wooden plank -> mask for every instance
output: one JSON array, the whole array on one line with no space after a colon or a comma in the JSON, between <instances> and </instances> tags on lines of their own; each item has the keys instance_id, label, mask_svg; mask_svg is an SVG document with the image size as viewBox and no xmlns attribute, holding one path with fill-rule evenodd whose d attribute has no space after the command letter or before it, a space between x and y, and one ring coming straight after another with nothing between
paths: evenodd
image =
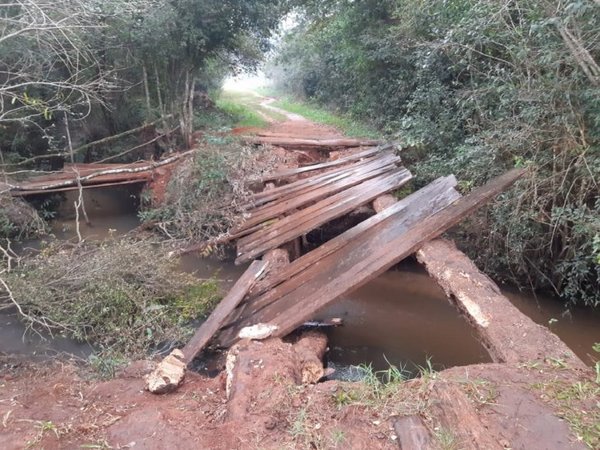
<instances>
[{"instance_id":1,"label":"wooden plank","mask_svg":"<svg viewBox=\"0 0 600 450\"><path fill-rule=\"evenodd\" d=\"M273 277L269 286L257 286L257 293L252 293L253 300L249 302L245 316L248 317L257 313L280 298L292 292L304 283L310 283L314 275L313 268L320 267L323 271L330 267L336 267L335 260L340 259L348 260L349 256L346 252L345 246L353 247L355 253L366 252L372 252L374 247L385 244L390 240L407 230L410 226L427 217L441 210L461 197L453 188L457 183L453 176L438 179L429 185L406 198L392 207L374 216L333 239L319 248L305 255L292 263L277 276Z\"/></svg>"},{"instance_id":2,"label":"wooden plank","mask_svg":"<svg viewBox=\"0 0 600 450\"><path fill-rule=\"evenodd\" d=\"M348 162L344 166L332 168L299 180L266 190L252 195L252 205L257 206L273 201L279 200L307 190L312 187L316 188L328 182L333 182L347 176L365 166L381 160L385 158L390 158L394 157L400 159L391 152L385 152L359 160Z\"/></svg>"},{"instance_id":3,"label":"wooden plank","mask_svg":"<svg viewBox=\"0 0 600 450\"><path fill-rule=\"evenodd\" d=\"M397 202L390 207L362 222L338 236L330 240L319 247L294 261L287 267L276 274L268 285L260 283L256 284L250 292L254 297L292 278L313 265L325 257L352 243L364 233L372 229L389 218L404 213L411 204L416 205L427 204L431 213L436 212L436 196L443 194L455 187L457 183L456 178L453 175L439 178L423 188ZM408 214L413 218L418 217L416 213L409 210ZM459 198L458 194L449 197L452 201ZM444 202L443 207L447 206Z\"/></svg>"},{"instance_id":4,"label":"wooden plank","mask_svg":"<svg viewBox=\"0 0 600 450\"><path fill-rule=\"evenodd\" d=\"M383 193L399 188L410 180L412 176L408 170L402 168L391 172L384 177L372 179L320 201L316 204L288 216L265 229L239 240L237 265L250 260L264 253L308 232L369 202Z\"/></svg>"},{"instance_id":5,"label":"wooden plank","mask_svg":"<svg viewBox=\"0 0 600 450\"><path fill-rule=\"evenodd\" d=\"M261 205L281 198L285 196L289 196L314 186L318 186L325 182L345 176L350 172L371 162L386 155L390 155L391 151L377 155L373 155L363 159L346 163L341 167L336 167L287 184L257 193L252 195L252 201L254 205Z\"/></svg>"},{"instance_id":6,"label":"wooden plank","mask_svg":"<svg viewBox=\"0 0 600 450\"><path fill-rule=\"evenodd\" d=\"M263 181L279 180L303 173L341 165L364 158L393 149L394 145L388 144L388 145L372 148L355 154L329 161L321 163L304 166L297 168L278 171L267 175L263 177Z\"/></svg>"},{"instance_id":7,"label":"wooden plank","mask_svg":"<svg viewBox=\"0 0 600 450\"><path fill-rule=\"evenodd\" d=\"M24 197L32 195L41 194L46 194L51 193L62 192L75 191L79 189L77 186L68 186L70 187L58 188L48 191L49 190L25 191L10 191L10 195L17 197ZM120 181L108 183L87 185L82 185L83 189L92 189L126 185L144 183L148 181L146 179L140 178L141 179L136 179ZM2 192L1 188L0 192Z\"/></svg>"},{"instance_id":8,"label":"wooden plank","mask_svg":"<svg viewBox=\"0 0 600 450\"><path fill-rule=\"evenodd\" d=\"M364 196L369 194L374 190L378 191L387 187L390 183L394 184L399 176L405 183L404 177L410 179L411 175L404 167L394 169L378 178L365 181L358 185L326 198L283 219L272 226L267 228L263 231L247 237L238 242L238 249L239 253L245 253L248 249L260 244L280 235L286 229L293 227L298 228L305 222L309 221L321 215L328 214L330 210L340 207L348 207L348 203L355 206L361 206L360 202Z\"/></svg>"},{"instance_id":9,"label":"wooden plank","mask_svg":"<svg viewBox=\"0 0 600 450\"><path fill-rule=\"evenodd\" d=\"M267 241L281 234L285 229L289 229L293 225L296 229L304 223L322 214L328 214L330 210L336 206L347 206L348 203L354 203L361 200L361 194L364 196L374 189L380 189L379 184L389 185L390 178L394 179L401 174L403 178L413 176L404 168L397 168L378 178L365 181L359 185L333 195L295 213L286 217L261 231L246 237L238 241L238 252L240 255L249 249Z\"/></svg>"},{"instance_id":10,"label":"wooden plank","mask_svg":"<svg viewBox=\"0 0 600 450\"><path fill-rule=\"evenodd\" d=\"M400 217L384 222L385 226L375 227L375 233L365 233L352 244L326 257L303 272L306 282L300 282L295 289L284 295L256 314L234 325L233 329L257 323L269 323L278 327L275 336L284 336L306 321L311 319L317 311L326 306L341 296L358 288L381 274L400 261L416 251L426 242L437 237L488 201L506 189L525 173L525 170L515 169L496 179L468 195L457 200L449 206L423 220L411 221L407 212ZM227 345L236 341L235 337L224 345ZM291 283L297 283L298 276Z\"/></svg>"},{"instance_id":11,"label":"wooden plank","mask_svg":"<svg viewBox=\"0 0 600 450\"><path fill-rule=\"evenodd\" d=\"M251 292L242 310L233 315L228 327L236 326L240 318L247 319L281 298L291 293L304 284L309 284L316 275L313 269L326 270L336 267L336 258L343 264L349 259L345 251L345 246L364 247L364 252L369 252L372 246L382 245L404 231L411 225L440 210L461 197L453 188L456 184L456 179L452 176L441 178L399 202L391 208L368 219L295 261L272 277L269 283L257 283L255 292ZM230 334L224 332L220 342L229 342Z\"/></svg>"},{"instance_id":12,"label":"wooden plank","mask_svg":"<svg viewBox=\"0 0 600 450\"><path fill-rule=\"evenodd\" d=\"M268 264L263 261L254 261L235 284L224 299L217 306L213 312L209 317L200 327L192 338L185 346L182 350L184 354L184 362L188 364L201 352L210 340L225 322L228 316L243 299L249 290L254 284L263 274Z\"/></svg>"},{"instance_id":13,"label":"wooden plank","mask_svg":"<svg viewBox=\"0 0 600 450\"><path fill-rule=\"evenodd\" d=\"M417 253L417 259L424 265L428 272L444 290L450 300L473 327L494 361L500 363L520 363L541 360L551 357L563 360L571 367L583 368L585 364L573 353L561 339L545 327L537 324L518 310L501 292L498 286L486 275L480 271L474 263L451 242L438 239L423 245Z\"/></svg>"},{"instance_id":14,"label":"wooden plank","mask_svg":"<svg viewBox=\"0 0 600 450\"><path fill-rule=\"evenodd\" d=\"M366 165L327 181L321 186L310 186L307 191L301 191L291 195L284 197L259 208L252 210L244 223L234 229L232 233L238 233L243 230L254 226L266 221L280 216L286 213L340 192L350 188L367 180L380 176L394 169L400 160L397 156L389 155L390 157L378 159Z\"/></svg>"}]
</instances>

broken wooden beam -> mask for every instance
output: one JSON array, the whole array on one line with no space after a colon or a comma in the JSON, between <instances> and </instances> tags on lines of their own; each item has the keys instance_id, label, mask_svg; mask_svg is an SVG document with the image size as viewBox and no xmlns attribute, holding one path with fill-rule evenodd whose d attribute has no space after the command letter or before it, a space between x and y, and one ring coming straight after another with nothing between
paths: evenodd
<instances>
[{"instance_id":1,"label":"broken wooden beam","mask_svg":"<svg viewBox=\"0 0 600 450\"><path fill-rule=\"evenodd\" d=\"M452 190L458 182L454 176L447 176L438 179L404 199L396 202L388 209L373 216L303 256L273 276L270 283L257 283L251 290L251 295L256 296L265 292L294 277L331 254L339 251L345 246L353 244L356 239L360 238L362 234L371 230L394 215L401 214L417 219L421 214L414 214L415 205L422 209L420 205L427 202L430 213L435 212L461 196ZM448 202L439 203L438 196L450 191L450 195L444 195L443 199L447 198ZM255 301L253 307L263 307L268 301L261 305L259 301ZM274 290L271 295L278 295Z\"/></svg>"},{"instance_id":2,"label":"broken wooden beam","mask_svg":"<svg viewBox=\"0 0 600 450\"><path fill-rule=\"evenodd\" d=\"M221 301L209 317L200 327L189 342L185 346L182 350L185 364L188 364L203 350L210 340L226 321L228 317L244 298L250 289L264 273L268 265L265 261L254 261L235 284L226 296Z\"/></svg>"},{"instance_id":3,"label":"broken wooden beam","mask_svg":"<svg viewBox=\"0 0 600 450\"><path fill-rule=\"evenodd\" d=\"M389 144L387 145L371 148L351 155L336 159L316 164L313 164L291 169L287 169L281 170L268 174L263 177L263 181L280 180L308 172L333 167L340 166L355 161L370 157L393 149L393 145Z\"/></svg>"},{"instance_id":4,"label":"broken wooden beam","mask_svg":"<svg viewBox=\"0 0 600 450\"><path fill-rule=\"evenodd\" d=\"M451 242L444 240L435 240L424 244L417 253L417 258L425 267L428 272L444 290L451 301L477 332L479 339L495 362L506 363L522 363L545 359L551 357L563 360L571 366L585 367L584 363L553 333L545 327L536 324L528 317L519 311L501 292L498 286L486 275L479 270L475 264Z\"/></svg>"},{"instance_id":5,"label":"broken wooden beam","mask_svg":"<svg viewBox=\"0 0 600 450\"><path fill-rule=\"evenodd\" d=\"M253 259L263 254L270 249L276 248L336 218L343 216L358 207L368 203L382 194L397 189L409 181L412 177L409 171L403 168L398 168L387 173L383 176L365 181L351 188L320 201L315 204L290 215L257 232L238 240L238 252L236 265Z\"/></svg>"},{"instance_id":6,"label":"broken wooden beam","mask_svg":"<svg viewBox=\"0 0 600 450\"><path fill-rule=\"evenodd\" d=\"M361 164L356 167L352 167L335 177L323 180L320 184L311 185L303 191L295 192L293 194L284 196L263 206L251 210L243 223L230 232L236 234L250 228L294 210L323 199L353 187L363 182L383 175L393 170L401 159L393 155L388 154L370 161L368 164Z\"/></svg>"},{"instance_id":7,"label":"broken wooden beam","mask_svg":"<svg viewBox=\"0 0 600 450\"><path fill-rule=\"evenodd\" d=\"M288 300L299 290L304 290L306 295L319 289L319 283L323 283L324 288L338 276L343 276L344 270L349 270L377 248L402 233L411 225L449 205L461 196L453 188L456 184L456 179L452 176L439 179L408 197L387 210L370 218L298 259L274 276L270 285L262 284L256 286L256 291L251 291L250 300L246 302L244 312L236 323L227 324L233 331L248 323L269 322L277 311L291 307L296 298ZM228 330L219 335L219 343L227 346L236 340L235 332ZM335 298L329 298L329 292L325 289L322 294L332 302ZM350 280L350 289L354 281Z\"/></svg>"},{"instance_id":8,"label":"broken wooden beam","mask_svg":"<svg viewBox=\"0 0 600 450\"><path fill-rule=\"evenodd\" d=\"M450 194L440 194L438 206L450 201L451 204L432 214L427 204L412 205L397 215L393 216L359 236L350 244L320 260L292 279L285 282L278 289L286 288L283 295L275 299L261 310L232 327L234 329L257 323L267 323L277 327L276 336L285 336L306 321L312 318L316 312L343 295L354 290L380 275L395 264L416 251L426 242L438 236L507 188L523 175L523 170L515 169L499 177L468 195L457 200ZM219 341L227 346L236 341L236 337L230 335Z\"/></svg>"}]
</instances>

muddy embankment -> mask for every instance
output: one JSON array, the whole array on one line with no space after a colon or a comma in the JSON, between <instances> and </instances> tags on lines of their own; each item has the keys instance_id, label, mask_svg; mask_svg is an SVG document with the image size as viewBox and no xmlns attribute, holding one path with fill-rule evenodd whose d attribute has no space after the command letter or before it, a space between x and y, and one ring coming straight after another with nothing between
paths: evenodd
<instances>
[{"instance_id":1,"label":"muddy embankment","mask_svg":"<svg viewBox=\"0 0 600 450\"><path fill-rule=\"evenodd\" d=\"M500 292L470 268L456 266L452 279L465 281L461 288L445 282L443 269L433 268L426 252L417 255L444 289L415 261L407 261L325 310L316 319L342 318L345 325L323 332L297 333L285 340L243 341L229 351L229 376L222 359L212 377L189 370L182 386L173 393L157 397L144 390L143 376L155 368L156 361L135 361L110 381L97 381L86 366L56 358L40 365L29 361L30 357L2 356L0 378L0 443L3 448L208 448L212 449L255 448L463 448L566 449L593 447L597 442L599 388L592 371L579 360L590 364L591 344L597 339L597 317L585 312L563 317L553 300L538 299L535 321L547 325L551 318L559 320L551 326L576 354L512 307ZM230 286L245 268L184 256L180 270L195 272L200 279L216 274L225 287ZM309 135L326 136L329 131L309 123L295 121L274 126L274 132L289 132L290 128ZM110 237L137 225L132 214L132 224L120 227L116 218L88 231ZM525 312L537 301L514 296L512 302ZM375 372L390 369L390 365L407 369L403 375L399 371ZM358 379L351 383L333 378ZM63 224L67 236L70 228Z\"/></svg>"}]
</instances>

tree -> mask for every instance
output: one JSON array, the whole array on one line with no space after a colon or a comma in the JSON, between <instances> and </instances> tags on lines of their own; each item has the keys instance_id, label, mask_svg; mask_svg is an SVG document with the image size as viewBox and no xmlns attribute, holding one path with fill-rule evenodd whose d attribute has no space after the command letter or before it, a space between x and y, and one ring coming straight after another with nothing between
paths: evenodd
<instances>
[{"instance_id":1,"label":"tree","mask_svg":"<svg viewBox=\"0 0 600 450\"><path fill-rule=\"evenodd\" d=\"M0 126L13 122L34 124L39 126L41 120L50 120L57 111L66 111L84 116L93 103L103 104L105 93L116 88L114 73L102 66L86 41L86 33L99 28L97 12L82 0L55 0L51 2L40 0L13 0L0 4Z\"/></svg>"}]
</instances>

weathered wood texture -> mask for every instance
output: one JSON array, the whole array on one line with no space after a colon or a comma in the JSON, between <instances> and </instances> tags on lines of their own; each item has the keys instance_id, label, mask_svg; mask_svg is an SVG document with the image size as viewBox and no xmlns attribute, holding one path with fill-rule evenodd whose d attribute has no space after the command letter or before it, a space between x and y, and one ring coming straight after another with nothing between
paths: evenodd
<instances>
[{"instance_id":1,"label":"weathered wood texture","mask_svg":"<svg viewBox=\"0 0 600 450\"><path fill-rule=\"evenodd\" d=\"M182 350L185 357L184 362L188 364L201 352L210 340L226 321L228 317L244 298L250 289L265 271L268 265L266 261L254 261L229 292L226 297L222 299L208 319L203 323L192 338Z\"/></svg>"},{"instance_id":2,"label":"weathered wood texture","mask_svg":"<svg viewBox=\"0 0 600 450\"><path fill-rule=\"evenodd\" d=\"M233 229L232 233L236 234L298 208L325 198L350 188L370 179L381 176L393 170L401 160L396 156L388 154L372 160L354 165L333 177L323 177L317 182L308 186L303 190L284 195L269 203L251 210L243 224Z\"/></svg>"},{"instance_id":3,"label":"weathered wood texture","mask_svg":"<svg viewBox=\"0 0 600 450\"><path fill-rule=\"evenodd\" d=\"M428 408L428 414L435 425L440 428L450 432L454 440L455 448L479 450L500 450L505 449L481 422L479 416L472 403L464 392L456 385L445 382L435 382L428 399L432 405Z\"/></svg>"},{"instance_id":4,"label":"weathered wood texture","mask_svg":"<svg viewBox=\"0 0 600 450\"><path fill-rule=\"evenodd\" d=\"M344 165L348 163L370 157L393 149L394 145L387 145L383 146L372 148L340 158L316 164L313 164L291 169L287 169L273 172L263 177L263 181L277 180L281 180L304 173Z\"/></svg>"},{"instance_id":5,"label":"weathered wood texture","mask_svg":"<svg viewBox=\"0 0 600 450\"><path fill-rule=\"evenodd\" d=\"M266 145L271 145L285 148L298 149L315 149L328 151L329 150L337 150L347 148L374 146L381 144L381 141L374 140L348 139L320 139L316 140L295 138L273 137L247 137L243 139L249 144Z\"/></svg>"},{"instance_id":6,"label":"weathered wood texture","mask_svg":"<svg viewBox=\"0 0 600 450\"><path fill-rule=\"evenodd\" d=\"M193 149L185 152L176 154L160 161L141 161L136 163L126 164L84 164L66 165L62 171L48 175L33 177L17 185L5 184L4 189L9 191L12 196L26 196L35 193L62 191L71 188L78 189L79 181L84 188L105 184L110 185L122 184L134 182L146 182L152 180L154 169L172 164L181 159L193 154L197 150Z\"/></svg>"},{"instance_id":7,"label":"weathered wood texture","mask_svg":"<svg viewBox=\"0 0 600 450\"><path fill-rule=\"evenodd\" d=\"M516 308L501 292L497 285L476 267L474 263L451 242L444 240L435 240L424 244L417 253L418 260L424 265L428 272L442 287L451 301L466 318L479 335L479 339L487 349L494 362L522 363L552 357L567 361L570 366L584 367L584 363L553 333L545 327L536 324Z\"/></svg>"},{"instance_id":8,"label":"weathered wood texture","mask_svg":"<svg viewBox=\"0 0 600 450\"><path fill-rule=\"evenodd\" d=\"M382 194L398 188L410 180L412 176L406 169L397 168L377 178L371 179L331 196L286 217L238 241L238 257L235 263L240 264L255 258L270 250L294 239L336 218L343 216L358 207L368 203Z\"/></svg>"},{"instance_id":9,"label":"weathered wood texture","mask_svg":"<svg viewBox=\"0 0 600 450\"><path fill-rule=\"evenodd\" d=\"M283 336L305 321L311 319L315 312L344 294L355 289L395 264L394 249L390 242L402 234L410 227L457 200L461 196L452 188L456 183L455 177L445 177L406 198L381 213L370 218L293 262L275 276L271 285L259 284L252 293L244 313L239 321L230 325L231 330L223 332L219 342L228 347L236 339L235 330L253 323L271 323L279 327L278 334Z\"/></svg>"},{"instance_id":10,"label":"weathered wood texture","mask_svg":"<svg viewBox=\"0 0 600 450\"><path fill-rule=\"evenodd\" d=\"M457 193L452 190L445 190L430 197L426 203L407 199L400 213L394 214L355 237L344 234L339 237L349 242L305 268L292 278L275 287L261 297L251 301L250 316L243 317L238 323L230 324L230 328L219 337L221 344L228 346L237 340L235 330L257 323L268 323L278 327L276 336L284 336L336 299L373 279L398 262L416 251L426 242L437 237L453 225L514 183L524 172L520 170L513 170L464 197L457 199ZM305 265L304 258L311 258L310 253L288 266ZM383 215L394 207L383 210ZM351 228L348 233L354 233Z\"/></svg>"}]
</instances>

